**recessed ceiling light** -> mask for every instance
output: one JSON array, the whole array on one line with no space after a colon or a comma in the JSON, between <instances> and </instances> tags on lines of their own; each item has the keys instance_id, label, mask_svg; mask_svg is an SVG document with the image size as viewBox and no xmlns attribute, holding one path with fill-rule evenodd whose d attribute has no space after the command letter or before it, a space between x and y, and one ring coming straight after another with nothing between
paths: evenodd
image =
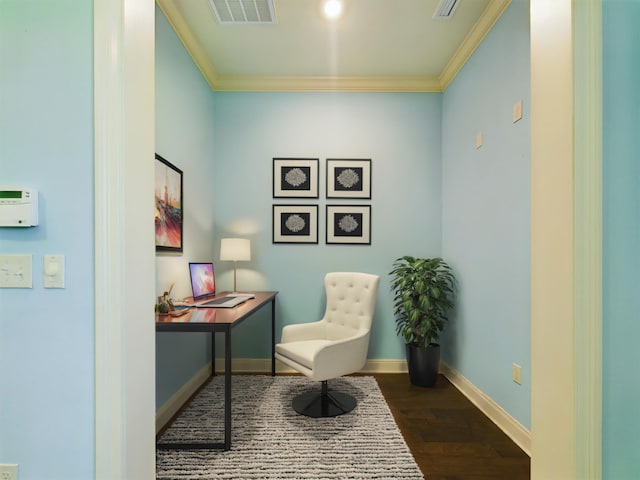
<instances>
[{"instance_id":1,"label":"recessed ceiling light","mask_svg":"<svg viewBox=\"0 0 640 480\"><path fill-rule=\"evenodd\" d=\"M323 12L325 16L329 19L336 19L340 17L342 13L343 9L342 0L326 0L323 5Z\"/></svg>"}]
</instances>

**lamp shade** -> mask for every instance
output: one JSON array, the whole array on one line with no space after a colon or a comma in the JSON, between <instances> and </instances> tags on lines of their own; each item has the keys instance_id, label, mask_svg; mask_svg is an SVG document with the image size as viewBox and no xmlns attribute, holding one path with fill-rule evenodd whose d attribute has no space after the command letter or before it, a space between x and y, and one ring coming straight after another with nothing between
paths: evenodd
<instances>
[{"instance_id":1,"label":"lamp shade","mask_svg":"<svg viewBox=\"0 0 640 480\"><path fill-rule=\"evenodd\" d=\"M247 261L251 260L250 245L250 240L238 238L225 238L221 240L220 260L225 261Z\"/></svg>"}]
</instances>

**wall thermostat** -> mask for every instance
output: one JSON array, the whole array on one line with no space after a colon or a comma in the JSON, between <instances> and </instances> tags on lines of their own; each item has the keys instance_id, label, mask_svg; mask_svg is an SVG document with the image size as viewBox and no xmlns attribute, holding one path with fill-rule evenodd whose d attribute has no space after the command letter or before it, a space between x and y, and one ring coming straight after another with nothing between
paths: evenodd
<instances>
[{"instance_id":1,"label":"wall thermostat","mask_svg":"<svg viewBox=\"0 0 640 480\"><path fill-rule=\"evenodd\" d=\"M38 225L38 194L37 190L25 187L0 186L0 227L30 227Z\"/></svg>"}]
</instances>

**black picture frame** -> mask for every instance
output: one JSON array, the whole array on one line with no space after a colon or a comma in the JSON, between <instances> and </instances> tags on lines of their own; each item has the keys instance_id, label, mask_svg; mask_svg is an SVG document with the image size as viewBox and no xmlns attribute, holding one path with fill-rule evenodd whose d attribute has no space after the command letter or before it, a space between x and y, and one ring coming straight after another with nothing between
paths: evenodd
<instances>
[{"instance_id":1,"label":"black picture frame","mask_svg":"<svg viewBox=\"0 0 640 480\"><path fill-rule=\"evenodd\" d=\"M183 220L184 216L183 191L183 171L156 153L155 158L155 186L154 190L155 204L155 242L156 252L183 252Z\"/></svg>"},{"instance_id":2,"label":"black picture frame","mask_svg":"<svg viewBox=\"0 0 640 480\"><path fill-rule=\"evenodd\" d=\"M371 159L333 159L327 159L327 184L326 195L328 199L371 199L371 169L372 163Z\"/></svg>"},{"instance_id":3,"label":"black picture frame","mask_svg":"<svg viewBox=\"0 0 640 480\"><path fill-rule=\"evenodd\" d=\"M273 231L272 240L274 244L280 244L284 243L293 244L318 244L318 205L280 205L273 205Z\"/></svg>"},{"instance_id":4,"label":"black picture frame","mask_svg":"<svg viewBox=\"0 0 640 480\"><path fill-rule=\"evenodd\" d=\"M273 198L319 198L319 158L273 158Z\"/></svg>"},{"instance_id":5,"label":"black picture frame","mask_svg":"<svg viewBox=\"0 0 640 480\"><path fill-rule=\"evenodd\" d=\"M326 205L326 244L371 245L371 205Z\"/></svg>"}]
</instances>

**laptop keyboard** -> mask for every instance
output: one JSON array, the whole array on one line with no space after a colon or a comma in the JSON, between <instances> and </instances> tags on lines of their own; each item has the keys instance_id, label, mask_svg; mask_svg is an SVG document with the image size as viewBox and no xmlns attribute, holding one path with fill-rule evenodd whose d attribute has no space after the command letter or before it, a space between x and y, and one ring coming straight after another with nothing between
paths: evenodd
<instances>
[{"instance_id":1,"label":"laptop keyboard","mask_svg":"<svg viewBox=\"0 0 640 480\"><path fill-rule=\"evenodd\" d=\"M223 303L224 303L230 300L231 299L227 297L223 297L221 298L212 300L204 303L199 306L213 305L217 305Z\"/></svg>"}]
</instances>

